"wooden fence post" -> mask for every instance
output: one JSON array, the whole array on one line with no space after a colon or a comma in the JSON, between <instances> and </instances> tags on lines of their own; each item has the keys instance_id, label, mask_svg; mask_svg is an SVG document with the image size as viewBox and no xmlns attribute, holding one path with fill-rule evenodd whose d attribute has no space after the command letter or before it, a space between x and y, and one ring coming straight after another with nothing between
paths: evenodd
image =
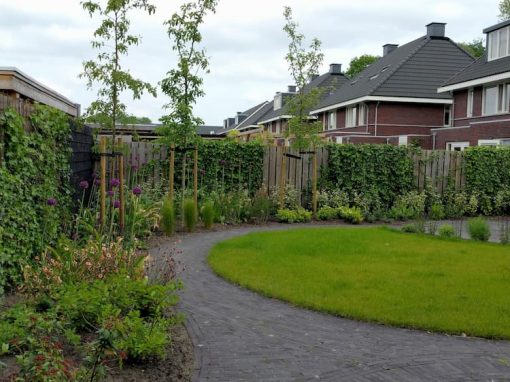
<instances>
[{"instance_id":1,"label":"wooden fence post","mask_svg":"<svg viewBox=\"0 0 510 382\"><path fill-rule=\"evenodd\" d=\"M101 175L100 173L101 178L100 189L100 219L101 229L105 223L106 199L106 165L107 167L106 158L106 137L102 136L100 140L100 167Z\"/></svg>"},{"instance_id":2,"label":"wooden fence post","mask_svg":"<svg viewBox=\"0 0 510 382\"><path fill-rule=\"evenodd\" d=\"M315 146L313 149L313 169L312 190L312 208L313 216L316 217L317 209L317 174L317 149Z\"/></svg>"},{"instance_id":3,"label":"wooden fence post","mask_svg":"<svg viewBox=\"0 0 510 382\"><path fill-rule=\"evenodd\" d=\"M198 145L195 145L194 152L194 167L193 172L194 178L193 182L194 186L194 202L196 211L198 212Z\"/></svg>"},{"instance_id":4,"label":"wooden fence post","mask_svg":"<svg viewBox=\"0 0 510 382\"><path fill-rule=\"evenodd\" d=\"M172 203L173 203L174 193L174 175L175 155L175 146L173 143L170 148L170 152L169 179L169 198Z\"/></svg>"},{"instance_id":5,"label":"wooden fence post","mask_svg":"<svg viewBox=\"0 0 510 382\"><path fill-rule=\"evenodd\" d=\"M281 172L280 177L280 181L279 200L280 208L284 208L284 198L285 194L286 178L286 148L285 144L282 148Z\"/></svg>"},{"instance_id":6,"label":"wooden fence post","mask_svg":"<svg viewBox=\"0 0 510 382\"><path fill-rule=\"evenodd\" d=\"M125 206L124 183L124 160L123 153L119 153L118 159L119 185L119 196L120 200L119 217L119 224L121 232L124 230L125 220ZM122 138L118 138L117 142L119 148L122 147Z\"/></svg>"}]
</instances>

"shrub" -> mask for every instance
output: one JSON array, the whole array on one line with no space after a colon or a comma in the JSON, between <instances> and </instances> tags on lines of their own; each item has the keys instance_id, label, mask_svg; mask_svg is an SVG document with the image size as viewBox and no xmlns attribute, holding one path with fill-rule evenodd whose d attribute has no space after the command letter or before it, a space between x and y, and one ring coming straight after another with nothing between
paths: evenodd
<instances>
[{"instance_id":1,"label":"shrub","mask_svg":"<svg viewBox=\"0 0 510 382\"><path fill-rule=\"evenodd\" d=\"M438 221L444 218L445 214L443 205L441 204L436 203L431 206L429 212L428 216L431 221L428 224L429 233L433 235L435 235L438 229L439 224Z\"/></svg>"},{"instance_id":2,"label":"shrub","mask_svg":"<svg viewBox=\"0 0 510 382\"><path fill-rule=\"evenodd\" d=\"M325 207L329 207L336 208L349 205L349 199L348 195L344 192L340 190L321 190L317 195L317 201L319 208Z\"/></svg>"},{"instance_id":3,"label":"shrub","mask_svg":"<svg viewBox=\"0 0 510 382\"><path fill-rule=\"evenodd\" d=\"M213 226L214 220L214 207L213 202L209 201L204 204L204 205L202 209L202 218L205 228L209 229Z\"/></svg>"},{"instance_id":4,"label":"shrub","mask_svg":"<svg viewBox=\"0 0 510 382\"><path fill-rule=\"evenodd\" d=\"M317 218L324 221L337 219L339 215L339 212L338 208L328 207L330 206L325 206L318 210L317 214Z\"/></svg>"},{"instance_id":5,"label":"shrub","mask_svg":"<svg viewBox=\"0 0 510 382\"><path fill-rule=\"evenodd\" d=\"M175 212L173 202L169 198L165 198L160 212L160 224L163 231L165 235L169 236L173 234L175 230Z\"/></svg>"},{"instance_id":6,"label":"shrub","mask_svg":"<svg viewBox=\"0 0 510 382\"><path fill-rule=\"evenodd\" d=\"M489 223L485 219L481 217L476 217L478 218L473 218L468 221L468 229L470 236L473 240L482 241L488 241L491 235Z\"/></svg>"},{"instance_id":7,"label":"shrub","mask_svg":"<svg viewBox=\"0 0 510 382\"><path fill-rule=\"evenodd\" d=\"M264 189L260 189L257 193L252 200L250 208L250 216L251 220L258 224L262 224L266 223L269 219L273 206L271 200L267 195Z\"/></svg>"},{"instance_id":8,"label":"shrub","mask_svg":"<svg viewBox=\"0 0 510 382\"><path fill-rule=\"evenodd\" d=\"M444 224L439 227L438 232L439 236L443 238L450 238L455 237L456 231L455 233L455 228L450 224Z\"/></svg>"},{"instance_id":9,"label":"shrub","mask_svg":"<svg viewBox=\"0 0 510 382\"><path fill-rule=\"evenodd\" d=\"M184 202L183 207L183 211L184 223L185 227L188 232L192 232L195 229L197 221L197 212L194 200L192 199L186 199Z\"/></svg>"},{"instance_id":10,"label":"shrub","mask_svg":"<svg viewBox=\"0 0 510 382\"><path fill-rule=\"evenodd\" d=\"M352 224L360 224L363 220L364 219L362 211L358 208L340 207L339 210L339 214L341 218Z\"/></svg>"},{"instance_id":11,"label":"shrub","mask_svg":"<svg viewBox=\"0 0 510 382\"><path fill-rule=\"evenodd\" d=\"M412 191L397 198L397 199L390 211L390 216L395 219L400 220L416 219L420 217L424 214L425 208L426 195L423 193L419 193L415 191Z\"/></svg>"},{"instance_id":12,"label":"shrub","mask_svg":"<svg viewBox=\"0 0 510 382\"><path fill-rule=\"evenodd\" d=\"M299 208L294 210L286 209L279 209L276 216L279 221L285 223L296 223L309 222L312 217L312 212L307 211L303 208Z\"/></svg>"},{"instance_id":13,"label":"shrub","mask_svg":"<svg viewBox=\"0 0 510 382\"><path fill-rule=\"evenodd\" d=\"M214 218L216 222L223 224L238 224L249 220L251 204L251 199L250 199L247 191L243 190L239 190L234 192L213 192L208 195L214 203Z\"/></svg>"},{"instance_id":14,"label":"shrub","mask_svg":"<svg viewBox=\"0 0 510 382\"><path fill-rule=\"evenodd\" d=\"M407 224L403 226L402 225L401 231L407 233L418 233L417 229L416 228L415 224Z\"/></svg>"}]
</instances>

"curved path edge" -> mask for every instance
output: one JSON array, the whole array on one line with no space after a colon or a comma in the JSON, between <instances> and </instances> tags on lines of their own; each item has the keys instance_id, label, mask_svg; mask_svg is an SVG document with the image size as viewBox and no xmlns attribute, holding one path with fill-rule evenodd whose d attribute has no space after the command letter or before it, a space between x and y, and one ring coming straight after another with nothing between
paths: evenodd
<instances>
[{"instance_id":1,"label":"curved path edge","mask_svg":"<svg viewBox=\"0 0 510 382\"><path fill-rule=\"evenodd\" d=\"M203 232L181 236L177 246L182 252L173 255L185 267L180 277L184 284L179 308L186 314L186 326L195 347L195 366L194 381L429 381L510 381L510 343L506 341L495 341L438 334L355 321L295 307L287 303L265 297L227 282L215 274L208 265L206 259L213 245L227 239L252 232L307 227L316 225L282 226L272 225L265 227L243 227L220 231ZM162 258L169 256L176 240L167 240L151 249L151 256Z\"/></svg>"}]
</instances>

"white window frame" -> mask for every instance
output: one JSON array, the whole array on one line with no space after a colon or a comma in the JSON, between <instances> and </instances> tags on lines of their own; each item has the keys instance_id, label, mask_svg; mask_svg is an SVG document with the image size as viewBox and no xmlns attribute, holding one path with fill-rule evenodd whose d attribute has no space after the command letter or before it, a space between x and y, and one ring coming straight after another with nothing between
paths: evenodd
<instances>
[{"instance_id":1,"label":"white window frame","mask_svg":"<svg viewBox=\"0 0 510 382\"><path fill-rule=\"evenodd\" d=\"M335 143L338 144L343 144L343 137L340 136L339 138L338 136L333 138Z\"/></svg>"},{"instance_id":2,"label":"white window frame","mask_svg":"<svg viewBox=\"0 0 510 382\"><path fill-rule=\"evenodd\" d=\"M357 112L357 105L349 107L346 108L346 115L345 126L348 127L355 127L357 122L356 120Z\"/></svg>"},{"instance_id":3,"label":"white window frame","mask_svg":"<svg viewBox=\"0 0 510 382\"><path fill-rule=\"evenodd\" d=\"M504 145L506 146L508 141L510 141L510 138L500 138L496 139L482 139L478 140L478 146L500 146ZM502 143L505 142L505 144ZM510 142L508 143L509 145L510 143Z\"/></svg>"},{"instance_id":4,"label":"white window frame","mask_svg":"<svg viewBox=\"0 0 510 382\"><path fill-rule=\"evenodd\" d=\"M408 144L408 136L406 135L402 135L398 136L398 145L401 146L407 146Z\"/></svg>"},{"instance_id":5,"label":"white window frame","mask_svg":"<svg viewBox=\"0 0 510 382\"><path fill-rule=\"evenodd\" d=\"M505 57L510 55L510 26L496 30L488 34L488 60L490 61ZM504 46L502 52L500 44L501 38L506 34L506 46Z\"/></svg>"},{"instance_id":6,"label":"white window frame","mask_svg":"<svg viewBox=\"0 0 510 382\"><path fill-rule=\"evenodd\" d=\"M474 98L474 89L472 88L471 87L468 91L467 102L466 115L467 117L471 117L473 116Z\"/></svg>"},{"instance_id":7,"label":"white window frame","mask_svg":"<svg viewBox=\"0 0 510 382\"><path fill-rule=\"evenodd\" d=\"M328 113L327 118L327 130L335 130L337 127L337 111L335 110L333 111Z\"/></svg>"},{"instance_id":8,"label":"white window frame","mask_svg":"<svg viewBox=\"0 0 510 382\"><path fill-rule=\"evenodd\" d=\"M366 117L367 111L368 109L366 105L362 103L362 104L359 105L359 113L358 122L358 126L362 126L365 125L366 121Z\"/></svg>"},{"instance_id":9,"label":"white window frame","mask_svg":"<svg viewBox=\"0 0 510 382\"><path fill-rule=\"evenodd\" d=\"M500 83L491 85L483 88L482 103L482 116L488 116L502 114L509 112L510 96L510 83ZM492 88L496 88L496 101L495 110L490 112L487 111L486 102L486 98L487 90Z\"/></svg>"},{"instance_id":10,"label":"white window frame","mask_svg":"<svg viewBox=\"0 0 510 382\"><path fill-rule=\"evenodd\" d=\"M447 142L446 145L446 150L451 151L463 151L467 148L470 147L470 142L466 141L462 141L458 142ZM456 149L460 149L461 150L456 150Z\"/></svg>"}]
</instances>

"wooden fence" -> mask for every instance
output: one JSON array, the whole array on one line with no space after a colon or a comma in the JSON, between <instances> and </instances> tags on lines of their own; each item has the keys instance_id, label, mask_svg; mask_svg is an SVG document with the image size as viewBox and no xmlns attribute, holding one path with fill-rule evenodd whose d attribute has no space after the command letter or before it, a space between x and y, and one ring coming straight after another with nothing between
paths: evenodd
<instances>
[{"instance_id":1,"label":"wooden fence","mask_svg":"<svg viewBox=\"0 0 510 382\"><path fill-rule=\"evenodd\" d=\"M419 153L413 155L412 157L414 164L415 185L419 191L423 190L428 182L438 193L442 194L452 186L455 190L461 190L465 185L464 157L462 152L456 151L432 150L424 150Z\"/></svg>"}]
</instances>

